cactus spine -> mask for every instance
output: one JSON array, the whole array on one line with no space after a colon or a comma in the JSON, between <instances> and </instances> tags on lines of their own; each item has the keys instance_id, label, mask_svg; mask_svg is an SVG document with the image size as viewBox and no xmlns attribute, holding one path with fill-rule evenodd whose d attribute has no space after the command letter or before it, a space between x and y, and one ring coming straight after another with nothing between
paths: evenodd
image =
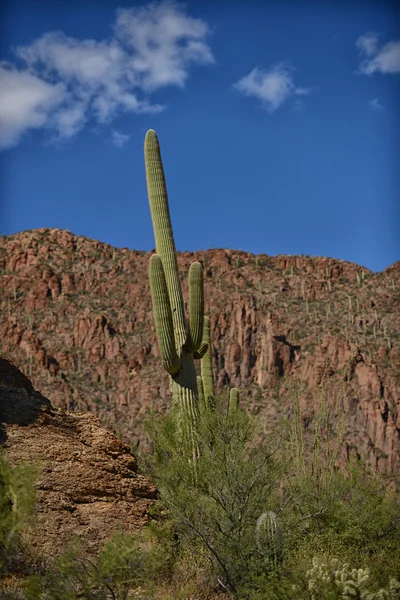
<instances>
[{"instance_id":1,"label":"cactus spine","mask_svg":"<svg viewBox=\"0 0 400 600\"><path fill-rule=\"evenodd\" d=\"M178 409L180 432L184 443L196 454L195 432L196 422L199 417L199 396L194 362L194 358L201 358L207 350L207 344L202 343L204 316L203 278L201 264L196 262L191 265L189 272L189 304L190 316L188 322L185 317L183 298L179 275L165 180L158 138L154 130L149 130L146 134L144 147L147 187L157 253L150 258L150 284L155 324L163 366L169 375L174 403Z\"/></svg>"}]
</instances>

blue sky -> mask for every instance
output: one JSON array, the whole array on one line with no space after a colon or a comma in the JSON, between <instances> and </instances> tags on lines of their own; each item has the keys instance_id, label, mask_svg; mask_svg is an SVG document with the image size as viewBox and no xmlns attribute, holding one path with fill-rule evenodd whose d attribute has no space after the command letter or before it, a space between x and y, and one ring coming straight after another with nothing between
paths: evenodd
<instances>
[{"instance_id":1,"label":"blue sky","mask_svg":"<svg viewBox=\"0 0 400 600\"><path fill-rule=\"evenodd\" d=\"M269 254L304 254L346 259L379 272L400 258L400 18L394 2L295 1L207 0L186 3L90 1L10 0L0 7L0 232L7 234L42 227L61 228L120 247L149 251L154 245L145 181L143 143L146 129L156 129L161 144L177 250L183 251L223 247Z\"/></svg>"}]
</instances>

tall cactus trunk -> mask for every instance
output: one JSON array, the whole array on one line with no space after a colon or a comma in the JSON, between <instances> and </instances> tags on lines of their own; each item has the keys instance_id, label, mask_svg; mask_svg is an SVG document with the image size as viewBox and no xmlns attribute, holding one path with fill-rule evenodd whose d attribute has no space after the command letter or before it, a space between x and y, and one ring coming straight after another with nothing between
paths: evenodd
<instances>
[{"instance_id":1,"label":"tall cactus trunk","mask_svg":"<svg viewBox=\"0 0 400 600\"><path fill-rule=\"evenodd\" d=\"M198 443L196 440L196 425L199 418L199 398L196 373L194 364L193 357L185 353L181 357L181 368L178 374L172 378L172 391L173 401L177 404L179 417L178 428L179 436L183 443L183 448L187 449L194 459L199 455Z\"/></svg>"},{"instance_id":2,"label":"tall cactus trunk","mask_svg":"<svg viewBox=\"0 0 400 600\"><path fill-rule=\"evenodd\" d=\"M150 258L150 283L155 323L163 366L169 374L174 403L178 409L179 427L183 447L189 449L192 455L197 456L196 423L199 417L199 398L194 358L201 358L207 349L207 344L202 342L204 314L203 278L201 264L196 262L191 265L189 272L189 305L190 315L189 320L185 319L183 297L179 277L175 246L169 210L166 186L158 139L155 130L149 130L146 134L144 149L148 194L156 246L156 253Z\"/></svg>"}]
</instances>

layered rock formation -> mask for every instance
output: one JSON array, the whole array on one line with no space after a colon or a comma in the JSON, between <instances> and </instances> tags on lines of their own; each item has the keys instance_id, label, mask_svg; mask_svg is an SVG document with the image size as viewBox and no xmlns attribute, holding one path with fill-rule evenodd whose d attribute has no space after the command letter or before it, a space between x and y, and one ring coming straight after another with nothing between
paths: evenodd
<instances>
[{"instance_id":1,"label":"layered rock formation","mask_svg":"<svg viewBox=\"0 0 400 600\"><path fill-rule=\"evenodd\" d=\"M15 466L26 461L38 467L37 502L33 517L33 524L25 533L29 538L29 548L33 556L52 557L65 550L69 543L79 537L84 550L92 554L115 532L122 529L126 531L142 528L148 519L147 511L156 496L156 490L153 484L137 472L137 462L129 447L101 426L98 418L90 414L76 414L53 408L49 400L36 391L28 378L6 359L0 357L0 441L7 460Z\"/></svg>"},{"instance_id":2,"label":"layered rock formation","mask_svg":"<svg viewBox=\"0 0 400 600\"><path fill-rule=\"evenodd\" d=\"M292 398L287 389L287 378L302 377L304 384L301 401L305 430L312 432L322 384L330 406L340 392L344 366L350 367L340 408L348 408L344 442L341 451L342 461L352 450L364 456L374 468L396 479L400 477L400 261L379 274L345 261L319 257L253 255L239 251L217 249L194 253L184 252L178 256L184 294L187 300L187 274L190 263L198 259L204 266L206 311L210 315L214 350L214 369L219 391L234 385L241 390L241 404L261 415L267 430L292 411ZM1 349L29 374L35 386L55 405L69 410L90 412L120 433L125 443L147 445L141 422L150 409L165 410L170 402L167 377L161 368L152 317L148 277L149 253L118 249L65 231L41 229L1 238L0 243L0 318Z\"/></svg>"}]
</instances>

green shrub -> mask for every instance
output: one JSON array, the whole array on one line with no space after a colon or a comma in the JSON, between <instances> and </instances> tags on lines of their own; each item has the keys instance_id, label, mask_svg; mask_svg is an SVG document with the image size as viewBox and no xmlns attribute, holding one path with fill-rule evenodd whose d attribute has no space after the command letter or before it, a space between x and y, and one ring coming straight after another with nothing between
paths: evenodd
<instances>
[{"instance_id":1,"label":"green shrub","mask_svg":"<svg viewBox=\"0 0 400 600\"><path fill-rule=\"evenodd\" d=\"M28 464L23 464L16 466L12 466L5 458L0 448L0 576L4 574L11 566L16 557L19 547L19 537L22 527L26 524L34 506L36 498L34 484L38 474L38 468Z\"/></svg>"},{"instance_id":2,"label":"green shrub","mask_svg":"<svg viewBox=\"0 0 400 600\"><path fill-rule=\"evenodd\" d=\"M294 417L291 426L291 439L284 438L281 451L292 457L282 488L284 507L281 513L281 524L285 531L290 532L285 538L283 565L294 578L302 577L313 557L323 554L332 558L339 557L350 564L362 565L370 568L370 581L372 585L386 586L389 577L400 573L400 509L398 495L387 488L379 474L372 473L361 460L352 459L343 470L335 465L339 447L343 438L345 418L348 408L345 392L348 376L345 368L336 398L329 398L325 395L323 375L321 385L315 389L319 401L312 452L307 451L303 435L300 408L301 385L291 385L294 405ZM333 427L336 418L337 426Z\"/></svg>"},{"instance_id":3,"label":"green shrub","mask_svg":"<svg viewBox=\"0 0 400 600\"><path fill-rule=\"evenodd\" d=\"M135 590L136 598L148 599L153 598L153 592L157 585L158 579L169 569L169 558L166 553L166 544L163 548L151 539L149 530L144 532L124 533L118 532L106 543L98 554L89 558L78 546L73 546L56 560L53 566L47 569L43 574L30 577L25 587L25 600L76 600L84 598L86 600L127 600Z\"/></svg>"},{"instance_id":4,"label":"green shrub","mask_svg":"<svg viewBox=\"0 0 400 600\"><path fill-rule=\"evenodd\" d=\"M196 561L201 560L211 563L214 581L238 597L244 590L260 583L274 567L270 558L271 553L277 561L280 553L276 551L279 542L266 534L257 535L257 524L264 513L274 508L276 503L276 490L282 471L273 455L274 451L263 440L257 441L258 433L255 420L240 408L228 412L228 402L216 397L214 411L204 411L199 422L197 433L200 453L196 463L195 473L187 458L187 454L177 441L176 430L177 422L174 408L166 417L157 416L146 425L153 443L154 455L146 460L146 465L161 493L160 504L167 509L174 523L182 548L192 547L193 553L197 553Z\"/></svg>"},{"instance_id":5,"label":"green shrub","mask_svg":"<svg viewBox=\"0 0 400 600\"><path fill-rule=\"evenodd\" d=\"M342 439L347 406L344 400L344 414L336 417L337 427L333 428L330 418L340 411L344 388L341 384L334 406L321 389L317 391L320 401L313 452L309 452L303 439L299 400L298 395L293 421L281 423L282 436L275 447L276 453L271 451L279 434L277 428L268 444L258 430L258 420L241 409L229 412L226 403L220 398L216 399L214 411L202 411L197 433L199 452L195 470L187 459L187 452L177 440L175 410L165 417L157 416L147 425L155 453L143 462L160 490L160 507L166 509L175 529L182 555L192 556L192 562L210 572L211 583L220 585L239 599L263 600L299 598L310 599L307 575L313 560L323 556L329 561L337 558L368 571L368 593L375 594L388 588L388 582L400 572L400 509L397 495L385 487L380 476L369 471L361 461L351 461L343 471L335 465L338 449Z\"/></svg>"}]
</instances>

